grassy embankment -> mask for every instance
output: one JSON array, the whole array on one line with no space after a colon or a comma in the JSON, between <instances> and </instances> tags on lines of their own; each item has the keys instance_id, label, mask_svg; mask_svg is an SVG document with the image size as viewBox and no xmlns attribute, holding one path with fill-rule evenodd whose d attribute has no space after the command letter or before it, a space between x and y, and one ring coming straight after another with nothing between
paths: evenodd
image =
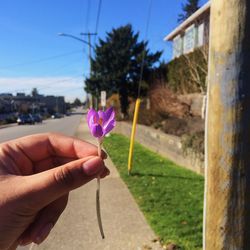
<instances>
[{"instance_id":1,"label":"grassy embankment","mask_svg":"<svg viewBox=\"0 0 250 250\"><path fill-rule=\"evenodd\" d=\"M202 221L203 199L203 192L204 178L192 172L181 167L136 143L134 153L134 160L132 174L128 177L127 170L127 161L129 145L129 139L123 136L117 134L113 134L104 141L105 148L108 152L117 168L122 178L127 185L152 228L161 239L164 244L173 243L177 244L182 249L189 250L201 249L202 241Z\"/></svg>"}]
</instances>

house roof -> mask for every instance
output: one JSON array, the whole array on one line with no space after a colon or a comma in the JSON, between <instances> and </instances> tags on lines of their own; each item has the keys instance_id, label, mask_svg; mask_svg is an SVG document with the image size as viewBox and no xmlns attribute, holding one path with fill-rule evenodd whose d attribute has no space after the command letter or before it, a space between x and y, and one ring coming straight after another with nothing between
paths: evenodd
<instances>
[{"instance_id":1,"label":"house roof","mask_svg":"<svg viewBox=\"0 0 250 250\"><path fill-rule=\"evenodd\" d=\"M210 9L211 3L209 0L206 4L205 4L194 13L188 18L183 22L176 28L164 38L164 41L170 41L174 39L178 34L188 26L201 15Z\"/></svg>"}]
</instances>

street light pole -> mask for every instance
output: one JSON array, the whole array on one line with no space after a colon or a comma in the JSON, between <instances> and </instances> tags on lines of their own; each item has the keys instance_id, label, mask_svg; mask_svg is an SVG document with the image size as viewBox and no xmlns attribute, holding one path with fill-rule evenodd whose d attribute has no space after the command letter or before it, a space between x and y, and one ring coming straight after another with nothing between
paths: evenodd
<instances>
[{"instance_id":1,"label":"street light pole","mask_svg":"<svg viewBox=\"0 0 250 250\"><path fill-rule=\"evenodd\" d=\"M58 33L59 36L63 36L72 38L86 44L92 48L94 48L91 44L90 42L89 44L89 42L82 39L76 36L70 34L62 33Z\"/></svg>"},{"instance_id":2,"label":"street light pole","mask_svg":"<svg viewBox=\"0 0 250 250\"><path fill-rule=\"evenodd\" d=\"M96 33L87 33L89 34L89 38L88 41L86 41L76 36L70 34L62 33L58 33L59 36L62 36L71 38L81 42L88 45L89 49L89 56L90 72L90 76L92 71L91 62L91 48L94 49L94 48L91 43L90 36L91 35L96 35ZM91 99L90 107L91 109L93 104L92 101L93 103L92 98L92 94L91 96L90 100ZM81 35L85 34L86 33L81 33Z\"/></svg>"},{"instance_id":3,"label":"street light pole","mask_svg":"<svg viewBox=\"0 0 250 250\"><path fill-rule=\"evenodd\" d=\"M91 76L92 72L92 63L91 58L92 58L91 54L92 56L91 48L93 48L92 44L91 43L91 36L95 36L98 34L96 33L92 33L89 32L85 33L80 33L80 35L87 35L88 37L89 53L89 57L90 73ZM96 87L96 91L95 106L96 110L98 110L98 91Z\"/></svg>"}]
</instances>

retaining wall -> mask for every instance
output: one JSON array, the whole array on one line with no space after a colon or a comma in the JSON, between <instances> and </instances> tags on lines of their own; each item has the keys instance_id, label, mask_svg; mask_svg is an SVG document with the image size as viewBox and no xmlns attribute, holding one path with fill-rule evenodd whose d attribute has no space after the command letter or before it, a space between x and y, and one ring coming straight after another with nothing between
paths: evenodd
<instances>
[{"instance_id":1,"label":"retaining wall","mask_svg":"<svg viewBox=\"0 0 250 250\"><path fill-rule=\"evenodd\" d=\"M171 160L177 164L182 166L195 172L199 174L204 174L204 162L201 162L194 154L190 153L184 157L182 150L182 146L180 137L175 136L166 134L160 131L153 128L142 125L137 125L136 137L135 137L138 142L155 152ZM131 132L132 124L125 122L117 122L117 124L114 132L122 134L128 137L130 137Z\"/></svg>"}]
</instances>

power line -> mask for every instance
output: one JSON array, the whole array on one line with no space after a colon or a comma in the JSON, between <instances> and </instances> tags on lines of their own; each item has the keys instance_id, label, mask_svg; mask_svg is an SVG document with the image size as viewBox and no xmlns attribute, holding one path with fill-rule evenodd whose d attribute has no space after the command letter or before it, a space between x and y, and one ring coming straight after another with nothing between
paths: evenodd
<instances>
[{"instance_id":1,"label":"power line","mask_svg":"<svg viewBox=\"0 0 250 250\"><path fill-rule=\"evenodd\" d=\"M51 88L55 86L50 86L57 83L67 82L73 80L74 80L78 77L82 77L84 75L80 74L78 74L74 76L69 78L57 80L51 81L47 83L42 86L37 88L39 90L45 89L47 88ZM21 89L16 89L12 91L15 92L19 92L23 91L25 92L30 90L30 88L23 88ZM36 84L35 81L34 84Z\"/></svg>"},{"instance_id":2,"label":"power line","mask_svg":"<svg viewBox=\"0 0 250 250\"><path fill-rule=\"evenodd\" d=\"M141 66L140 77L138 89L138 97L140 96L141 88L142 79L143 75L145 60L146 49L145 47L143 53L142 58L142 62ZM145 36L144 41L146 42L148 36L148 32L150 20L151 13L152 7L152 0L148 0L150 1L149 4L147 19L146 24Z\"/></svg>"},{"instance_id":3,"label":"power line","mask_svg":"<svg viewBox=\"0 0 250 250\"><path fill-rule=\"evenodd\" d=\"M99 21L101 12L102 0L99 0L97 14L96 22L95 33L97 34L98 33ZM94 38L94 44L95 46L96 39L96 35Z\"/></svg>"},{"instance_id":4,"label":"power line","mask_svg":"<svg viewBox=\"0 0 250 250\"><path fill-rule=\"evenodd\" d=\"M77 73L78 69L77 71L75 70L77 65L79 65L79 58L76 63L75 59L73 62L65 64L59 67L53 69L53 74L50 74L50 76L54 76L59 74L57 73L65 73L65 71L68 72L70 71L71 73L73 69L74 71L72 72L76 71Z\"/></svg>"},{"instance_id":5,"label":"power line","mask_svg":"<svg viewBox=\"0 0 250 250\"><path fill-rule=\"evenodd\" d=\"M41 89L50 88L55 87L50 85L58 83L67 82L73 80L77 79L76 78L76 77L80 77L84 76L81 74L77 74L79 75L75 75L74 77L67 78L63 80L60 80L52 81L43 86L37 89Z\"/></svg>"},{"instance_id":6,"label":"power line","mask_svg":"<svg viewBox=\"0 0 250 250\"><path fill-rule=\"evenodd\" d=\"M52 74L50 73L49 77L52 77L59 74L59 73L72 72L73 69L73 73L74 72L79 70L74 70L74 68L76 69L76 66L79 65L79 59L76 59L70 62L71 63L67 62L66 64L61 65L58 67L54 67L54 65L50 68L53 72ZM48 69L43 67L44 68L39 68L39 73L38 71L39 76L38 77L45 74L48 70ZM86 54L86 52L84 49L84 54Z\"/></svg>"},{"instance_id":7,"label":"power line","mask_svg":"<svg viewBox=\"0 0 250 250\"><path fill-rule=\"evenodd\" d=\"M52 84L66 82L77 79L74 77L71 78L65 79L66 80L61 80L53 82L54 83ZM78 90L82 89L83 91L83 86L79 86L79 87L70 88L70 91L80 89ZM53 87L51 86L47 87L43 86L43 87L37 89L40 91L45 89L49 89ZM57 93L65 92L65 89L57 89L56 92ZM49 84L45 84L47 85L51 85L52 83L47 83ZM81 74L80 76L82 76Z\"/></svg>"},{"instance_id":8,"label":"power line","mask_svg":"<svg viewBox=\"0 0 250 250\"><path fill-rule=\"evenodd\" d=\"M53 56L49 57L42 58L40 59L34 60L27 62L20 63L11 65L3 66L5 67L0 67L0 70L6 70L4 69L14 68L22 66L26 66L29 65L43 62L52 60L62 57L68 56L74 54L76 54L83 51L81 50L77 50L73 51L66 53Z\"/></svg>"},{"instance_id":9,"label":"power line","mask_svg":"<svg viewBox=\"0 0 250 250\"><path fill-rule=\"evenodd\" d=\"M61 77L57 75L54 75L55 74L61 73L61 72L65 73L65 68L69 68L69 66L74 66L75 68L76 63L72 65L72 63L68 63L63 65L60 67L56 67L58 68L53 69L53 75L51 75L47 76L35 76L33 77L30 79L25 80L25 83L28 84L35 81L34 80L35 77L39 78L37 79L39 80L35 80L36 82L41 81L45 78ZM82 76L84 77L87 72L88 71L84 71L82 75L82 72L80 75L78 74L77 73L76 78L77 76ZM42 74L41 73L41 72L43 73L46 71L42 71L38 73ZM19 89L18 91L23 91L23 89ZM70 70L72 70L72 67L70 67ZM75 72L79 72L79 70L78 70ZM60 79L59 81L61 81ZM51 83L53 83L52 81Z\"/></svg>"},{"instance_id":10,"label":"power line","mask_svg":"<svg viewBox=\"0 0 250 250\"><path fill-rule=\"evenodd\" d=\"M85 25L85 29L87 33L89 29L88 30L89 23L90 9L91 5L90 7L91 3L91 2L92 1L88 0L87 7L86 20Z\"/></svg>"},{"instance_id":11,"label":"power line","mask_svg":"<svg viewBox=\"0 0 250 250\"><path fill-rule=\"evenodd\" d=\"M79 87L72 88L70 89L71 91L74 90L72 91L77 90L80 89L78 90L83 90L83 86L79 86ZM62 90L57 90L56 93L60 93L66 91L64 90L60 89Z\"/></svg>"}]
</instances>

